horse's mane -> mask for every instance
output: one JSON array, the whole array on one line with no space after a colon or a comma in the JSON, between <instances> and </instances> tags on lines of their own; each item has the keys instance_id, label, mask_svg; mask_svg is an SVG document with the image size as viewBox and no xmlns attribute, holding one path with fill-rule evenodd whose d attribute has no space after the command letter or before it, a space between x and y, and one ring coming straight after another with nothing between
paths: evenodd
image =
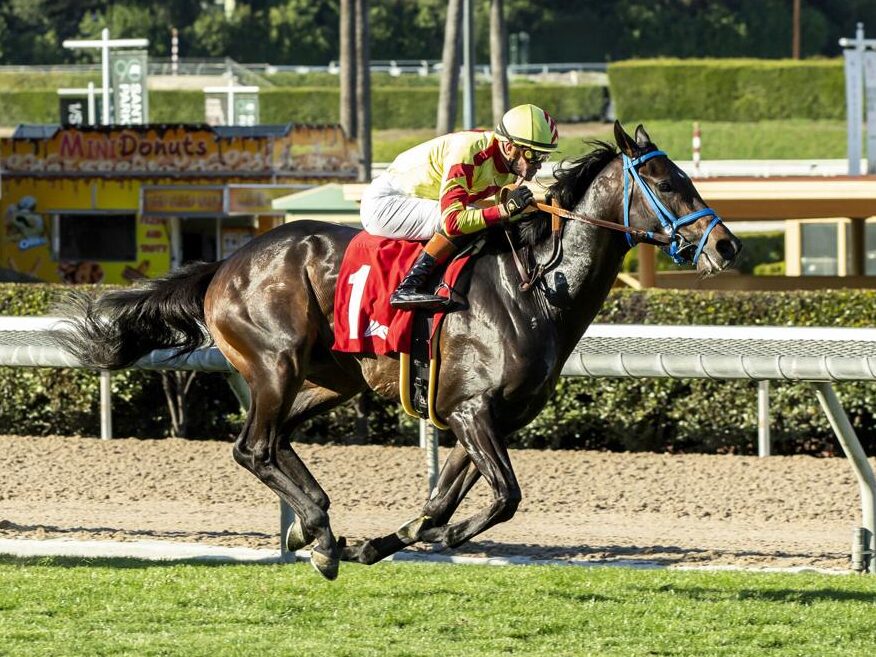
<instances>
[{"instance_id":1,"label":"horse's mane","mask_svg":"<svg viewBox=\"0 0 876 657\"><path fill-rule=\"evenodd\" d=\"M556 180L549 188L551 195L559 201L561 207L572 210L582 197L600 171L617 155L617 151L613 145L599 140L592 140L585 143L593 147L592 151L577 159L570 162L563 161L558 168L554 170L554 176Z\"/></svg>"},{"instance_id":2,"label":"horse's mane","mask_svg":"<svg viewBox=\"0 0 876 657\"><path fill-rule=\"evenodd\" d=\"M556 180L548 189L550 195L558 200L561 207L571 210L575 207L600 171L617 155L617 151L613 145L599 140L591 140L584 143L594 147L591 151L578 159L562 161L552 174ZM551 224L542 213L535 213L532 218L511 224L517 246L538 244L549 236ZM508 250L507 239L498 231L494 231L487 243L501 250Z\"/></svg>"}]
</instances>

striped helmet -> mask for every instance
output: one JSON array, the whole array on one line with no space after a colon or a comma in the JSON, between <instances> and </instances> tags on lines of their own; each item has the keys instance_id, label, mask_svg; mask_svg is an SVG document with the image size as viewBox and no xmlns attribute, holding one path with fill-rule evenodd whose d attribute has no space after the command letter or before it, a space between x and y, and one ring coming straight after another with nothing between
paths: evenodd
<instances>
[{"instance_id":1,"label":"striped helmet","mask_svg":"<svg viewBox=\"0 0 876 657\"><path fill-rule=\"evenodd\" d=\"M550 152L556 149L558 142L558 131L556 122L547 112L532 104L523 104L506 111L496 129L496 135L500 140L509 141L516 145L527 147L537 151Z\"/></svg>"}]
</instances>

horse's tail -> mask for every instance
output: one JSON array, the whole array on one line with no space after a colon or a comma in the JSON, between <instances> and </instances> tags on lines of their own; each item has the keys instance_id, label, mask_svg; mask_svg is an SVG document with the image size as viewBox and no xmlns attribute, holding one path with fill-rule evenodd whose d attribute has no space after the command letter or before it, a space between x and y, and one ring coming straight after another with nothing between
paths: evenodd
<instances>
[{"instance_id":1,"label":"horse's tail","mask_svg":"<svg viewBox=\"0 0 876 657\"><path fill-rule=\"evenodd\" d=\"M162 277L146 281L131 288L111 291L97 296L84 292L72 292L61 302L59 310L66 318L61 329L52 332L55 342L87 366L102 369L121 369L129 366L154 349L165 348L173 349L177 355L188 353L211 341L204 325L204 301L207 288L221 263L190 263Z\"/></svg>"}]
</instances>

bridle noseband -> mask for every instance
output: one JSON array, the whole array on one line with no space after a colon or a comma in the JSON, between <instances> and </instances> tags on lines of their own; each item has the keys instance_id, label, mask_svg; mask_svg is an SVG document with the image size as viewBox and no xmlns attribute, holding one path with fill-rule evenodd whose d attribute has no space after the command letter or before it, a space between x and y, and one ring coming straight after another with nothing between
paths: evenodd
<instances>
[{"instance_id":1,"label":"bridle noseband","mask_svg":"<svg viewBox=\"0 0 876 657\"><path fill-rule=\"evenodd\" d=\"M630 211L633 191L631 181L635 181L644 198L648 201L658 220L667 233L670 240L668 246L664 247L665 252L678 264L685 262L685 252L695 247L695 252L690 262L696 265L708 238L713 229L722 221L715 211L706 207L678 218L663 205L638 172L638 167L654 157L666 156L666 152L654 150L632 159L622 152L624 179L624 225L630 227ZM712 221L696 246L679 232L680 228L689 224L704 216L713 216ZM631 248L635 244L632 234L627 233L626 238Z\"/></svg>"}]
</instances>

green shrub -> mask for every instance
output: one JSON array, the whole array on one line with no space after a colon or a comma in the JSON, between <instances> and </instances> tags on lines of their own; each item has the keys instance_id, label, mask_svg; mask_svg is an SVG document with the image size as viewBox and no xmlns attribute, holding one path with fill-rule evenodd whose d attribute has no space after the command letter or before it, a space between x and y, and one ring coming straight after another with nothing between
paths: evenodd
<instances>
[{"instance_id":1,"label":"green shrub","mask_svg":"<svg viewBox=\"0 0 876 657\"><path fill-rule=\"evenodd\" d=\"M374 129L434 128L439 94L437 87L413 86L408 88L394 87L375 87L372 91L372 120ZM283 123L287 122L320 123L338 121L339 90L335 88L303 88L269 89L261 92L261 119L263 123ZM596 86L527 85L511 87L510 100L512 105L530 102L547 108L558 121L578 121L602 117L606 99L606 88ZM492 123L490 89L477 88L475 96L477 124L489 127Z\"/></svg>"},{"instance_id":2,"label":"green shrub","mask_svg":"<svg viewBox=\"0 0 876 657\"><path fill-rule=\"evenodd\" d=\"M753 273L758 276L784 276L786 272L786 262L780 262L764 263L754 266Z\"/></svg>"},{"instance_id":3,"label":"green shrub","mask_svg":"<svg viewBox=\"0 0 876 657\"><path fill-rule=\"evenodd\" d=\"M71 434L99 435L99 377L93 372L75 369L0 367L0 432L30 435ZM113 409L113 428L115 435L155 437L169 435L170 423L159 373L132 370L114 373L112 377ZM199 372L189 396L189 435L197 437L225 438L238 433L239 407L222 375ZM0 284L0 315L8 316L47 315L63 292L70 290L67 286L43 284Z\"/></svg>"},{"instance_id":4,"label":"green shrub","mask_svg":"<svg viewBox=\"0 0 876 657\"><path fill-rule=\"evenodd\" d=\"M1 71L0 76L0 89L17 91L28 90L38 90L55 92L60 88L86 88L89 82L93 82L99 93L101 86L101 76L99 71L78 73L70 72L19 72Z\"/></svg>"},{"instance_id":5,"label":"green shrub","mask_svg":"<svg viewBox=\"0 0 876 657\"><path fill-rule=\"evenodd\" d=\"M758 273L758 269L764 266L773 267L780 265L784 274L784 261L785 257L784 246L784 232L778 231L766 233L736 233L737 237L743 242L743 251L736 266L740 273L747 274Z\"/></svg>"},{"instance_id":6,"label":"green shrub","mask_svg":"<svg viewBox=\"0 0 876 657\"><path fill-rule=\"evenodd\" d=\"M806 119L843 119L845 115L844 70L842 60L764 60L742 59L694 60L658 59L622 61L610 64L608 69L609 85L617 116L622 120L660 119L716 121L750 121L797 118Z\"/></svg>"},{"instance_id":7,"label":"green shrub","mask_svg":"<svg viewBox=\"0 0 876 657\"><path fill-rule=\"evenodd\" d=\"M513 445L526 447L587 448L626 450L757 453L757 389L754 381L713 381L707 380L562 378L551 401L535 421L515 435ZM665 290L632 291L614 290L595 321L622 324L767 325L876 327L876 290L832 290L797 292L701 292ZM772 436L775 453L833 454L839 451L834 435L809 384L771 383ZM868 454L876 453L876 425L873 414L876 391L870 383L844 383L836 386L837 393Z\"/></svg>"},{"instance_id":8,"label":"green shrub","mask_svg":"<svg viewBox=\"0 0 876 657\"><path fill-rule=\"evenodd\" d=\"M264 88L260 92L260 121L265 124L338 122L339 114L339 91L337 87ZM435 126L439 88L432 86L390 87L375 87L372 91L373 127L377 129L400 128L431 128ZM602 117L606 101L606 88L598 86L524 85L511 87L510 98L512 104L531 102L547 108L558 121L578 121ZM59 118L58 99L56 92L51 90L31 91L1 90L0 95L0 116L4 125L24 123L57 123ZM204 95L201 91L178 90L151 90L150 95L150 122L155 123L202 123L204 119ZM488 126L492 124L489 88L480 87L476 93L476 115L479 126Z\"/></svg>"},{"instance_id":9,"label":"green shrub","mask_svg":"<svg viewBox=\"0 0 876 657\"><path fill-rule=\"evenodd\" d=\"M58 95L55 91L38 90L12 91L4 90L0 93L0 124L7 126L12 126L22 123L59 123L60 115Z\"/></svg>"}]
</instances>

